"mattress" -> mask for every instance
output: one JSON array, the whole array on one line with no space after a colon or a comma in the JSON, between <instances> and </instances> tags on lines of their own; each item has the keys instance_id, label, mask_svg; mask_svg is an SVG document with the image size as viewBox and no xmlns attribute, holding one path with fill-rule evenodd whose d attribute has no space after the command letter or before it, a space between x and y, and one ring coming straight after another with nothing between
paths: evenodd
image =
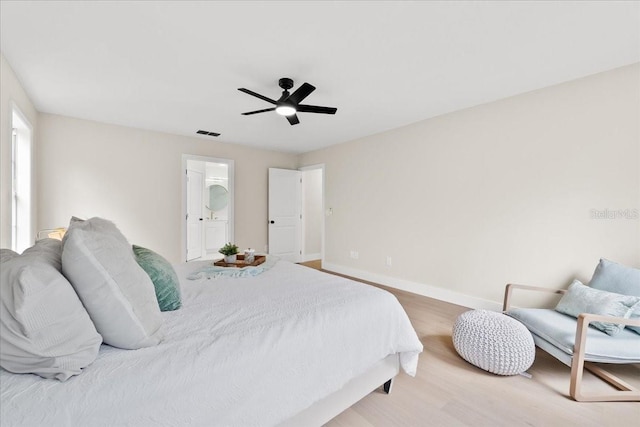
<instances>
[{"instance_id":1,"label":"mattress","mask_svg":"<svg viewBox=\"0 0 640 427\"><path fill-rule=\"evenodd\" d=\"M43 379L35 375L0 372L0 422L1 426L179 426L269 426L278 424L332 393L388 355L398 353L402 370L414 376L422 346L405 312L393 295L380 289L280 260L267 270L254 277L221 277L214 279L186 280L188 276L204 264L192 263L175 266L181 281L183 307L176 311L163 313L165 338L158 346L136 350L123 350L103 345L97 359L79 375L64 382Z\"/></svg>"}]
</instances>

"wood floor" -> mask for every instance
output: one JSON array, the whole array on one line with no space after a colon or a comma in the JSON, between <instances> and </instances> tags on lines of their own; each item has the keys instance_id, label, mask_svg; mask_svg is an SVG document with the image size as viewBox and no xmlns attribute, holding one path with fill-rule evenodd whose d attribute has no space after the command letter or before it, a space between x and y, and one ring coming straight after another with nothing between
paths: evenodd
<instances>
[{"instance_id":1,"label":"wood floor","mask_svg":"<svg viewBox=\"0 0 640 427\"><path fill-rule=\"evenodd\" d=\"M391 395L386 395L380 390L372 393L328 423L326 427L458 426L594 426L607 427L640 425L640 402L581 403L573 401L568 395L570 369L538 348L535 362L528 372L532 375L531 379L519 375L506 377L491 374L473 366L459 357L452 344L451 331L454 321L466 308L406 292L372 284L387 290L396 296L407 312L425 349L421 355L415 379L403 373L395 379ZM636 365L615 366L611 370L635 386L640 386L640 366ZM607 390L608 386L587 372L585 378L586 390ZM320 269L319 261L303 264Z\"/></svg>"}]
</instances>

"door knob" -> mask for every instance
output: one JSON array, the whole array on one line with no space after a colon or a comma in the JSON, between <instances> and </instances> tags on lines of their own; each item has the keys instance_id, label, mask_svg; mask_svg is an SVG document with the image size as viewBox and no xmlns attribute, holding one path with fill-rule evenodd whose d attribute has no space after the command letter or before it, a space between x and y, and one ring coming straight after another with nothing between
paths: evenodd
<instances>
[{"instance_id":1,"label":"door knob","mask_svg":"<svg viewBox=\"0 0 640 427\"><path fill-rule=\"evenodd\" d=\"M203 221L203 218L199 218L200 221Z\"/></svg>"},{"instance_id":2,"label":"door knob","mask_svg":"<svg viewBox=\"0 0 640 427\"><path fill-rule=\"evenodd\" d=\"M276 222L272 220L271 219L270 224L274 224Z\"/></svg>"}]
</instances>

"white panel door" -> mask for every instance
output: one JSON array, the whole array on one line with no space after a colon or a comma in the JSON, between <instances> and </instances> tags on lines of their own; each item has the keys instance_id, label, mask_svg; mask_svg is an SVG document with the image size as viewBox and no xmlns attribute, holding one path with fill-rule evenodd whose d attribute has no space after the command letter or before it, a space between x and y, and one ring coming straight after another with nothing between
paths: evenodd
<instances>
[{"instance_id":1,"label":"white panel door","mask_svg":"<svg viewBox=\"0 0 640 427\"><path fill-rule=\"evenodd\" d=\"M187 257L186 261L190 261L201 257L203 244L203 220L202 216L203 206L203 174L198 171L187 169L187 210L186 221Z\"/></svg>"},{"instance_id":2,"label":"white panel door","mask_svg":"<svg viewBox=\"0 0 640 427\"><path fill-rule=\"evenodd\" d=\"M269 217L269 254L275 255L289 261L299 262L301 258L301 195L302 187L301 182L302 172L295 170L269 168L269 205L268 209Z\"/></svg>"}]
</instances>

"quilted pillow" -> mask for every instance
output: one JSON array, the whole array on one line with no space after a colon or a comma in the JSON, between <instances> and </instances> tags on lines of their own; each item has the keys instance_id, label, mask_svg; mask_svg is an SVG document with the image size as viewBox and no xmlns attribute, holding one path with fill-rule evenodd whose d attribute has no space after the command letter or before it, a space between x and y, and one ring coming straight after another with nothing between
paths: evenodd
<instances>
[{"instance_id":1,"label":"quilted pillow","mask_svg":"<svg viewBox=\"0 0 640 427\"><path fill-rule=\"evenodd\" d=\"M69 228L63 239L62 270L73 286L106 344L125 349L135 349L157 345L163 337L161 329L162 319L151 279L135 260L131 246L113 223L102 218L92 218L85 221L71 221Z\"/></svg>"},{"instance_id":2,"label":"quilted pillow","mask_svg":"<svg viewBox=\"0 0 640 427\"><path fill-rule=\"evenodd\" d=\"M587 313L620 317L626 319L630 317L635 308L640 307L640 298L633 296L624 295L593 289L584 285L579 280L574 280L566 292L558 303L555 309L557 311L577 318L580 313ZM606 322L592 322L591 325L600 330L612 336L617 334L624 329L625 325Z\"/></svg>"},{"instance_id":3,"label":"quilted pillow","mask_svg":"<svg viewBox=\"0 0 640 427\"><path fill-rule=\"evenodd\" d=\"M149 249L135 245L133 245L133 251L137 262L149 276L154 285L156 297L161 311L172 311L181 308L181 298L179 280L175 271L169 262L159 254Z\"/></svg>"},{"instance_id":4,"label":"quilted pillow","mask_svg":"<svg viewBox=\"0 0 640 427\"><path fill-rule=\"evenodd\" d=\"M4 252L0 260L0 366L8 371L16 373L33 373L46 378L54 378L63 381L74 375L80 374L84 368L93 362L97 356L102 339L71 285L60 272L61 260L61 242L53 239L45 239L38 242L22 254L6 257Z\"/></svg>"}]
</instances>

